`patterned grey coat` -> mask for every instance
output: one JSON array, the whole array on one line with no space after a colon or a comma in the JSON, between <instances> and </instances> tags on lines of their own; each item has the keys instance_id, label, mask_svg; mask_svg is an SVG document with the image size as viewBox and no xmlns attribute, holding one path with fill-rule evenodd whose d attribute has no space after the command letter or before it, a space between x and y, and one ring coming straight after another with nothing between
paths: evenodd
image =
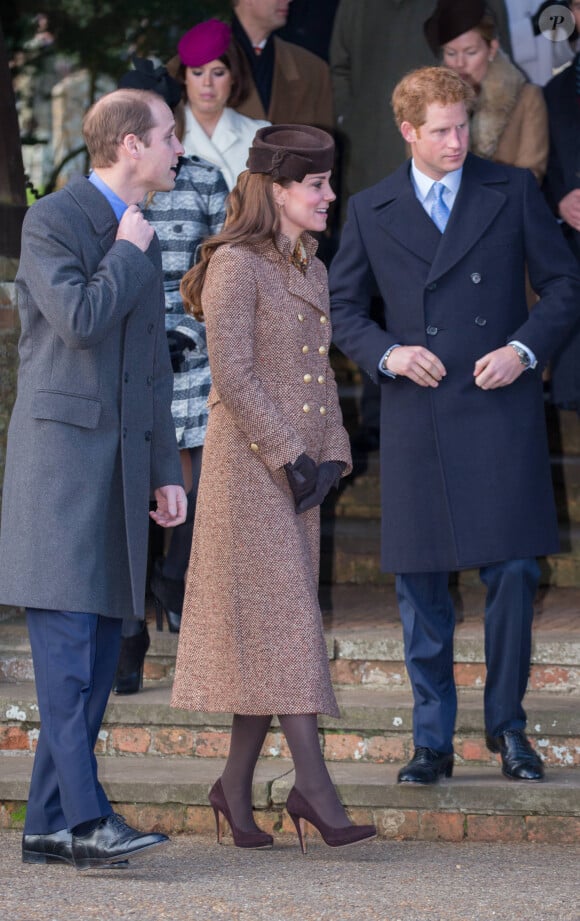
<instances>
[{"instance_id":1,"label":"patterned grey coat","mask_svg":"<svg viewBox=\"0 0 580 921\"><path fill-rule=\"evenodd\" d=\"M225 201L229 190L219 168L196 156L181 158L179 171L173 191L157 193L144 213L155 229L161 245L165 300L165 326L167 330L176 328L192 340L191 350L187 351L183 370L174 374L172 412L179 449L192 448L204 444L208 415L207 402L211 381L204 324L185 312L179 289L181 278L194 263L197 248L205 238L219 232L225 219Z\"/></svg>"},{"instance_id":2,"label":"patterned grey coat","mask_svg":"<svg viewBox=\"0 0 580 921\"><path fill-rule=\"evenodd\" d=\"M331 339L326 272L321 262L312 258L304 275L289 260L289 241L283 237L257 246L222 246L212 256L202 297L213 381L191 559L179 642L172 705L186 709L254 714L322 712L339 715L332 687L317 595L319 562L319 508L297 516L283 466L305 451L318 462L331 459L346 463L345 476L351 469L349 442L342 421L334 376L327 357ZM308 236L304 242L311 257L317 245Z\"/></svg>"}]
</instances>

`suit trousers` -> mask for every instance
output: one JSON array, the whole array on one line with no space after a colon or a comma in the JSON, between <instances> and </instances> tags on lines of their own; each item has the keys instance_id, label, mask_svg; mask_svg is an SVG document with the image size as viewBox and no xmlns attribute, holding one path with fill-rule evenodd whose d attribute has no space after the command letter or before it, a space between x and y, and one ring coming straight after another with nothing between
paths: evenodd
<instances>
[{"instance_id":1,"label":"suit trousers","mask_svg":"<svg viewBox=\"0 0 580 921\"><path fill-rule=\"evenodd\" d=\"M457 697L453 670L454 666L453 643L455 614L448 587L449 572L396 574L396 588L404 637L406 665L414 696L413 726L414 744L445 753L452 753L457 707ZM534 600L539 581L539 568L535 559L519 559L492 564L480 568L480 577L487 589L484 621L486 674L484 698L485 729L491 735L496 736L507 729L524 729L526 724L526 715L522 705L528 681L531 655L531 633Z\"/></svg>"},{"instance_id":2,"label":"suit trousers","mask_svg":"<svg viewBox=\"0 0 580 921\"><path fill-rule=\"evenodd\" d=\"M111 814L113 810L97 776L97 764L94 751L115 673L120 648L121 620L90 613L49 610L27 609L26 614L32 653L41 726L34 762L28 800L24 834L48 834Z\"/></svg>"}]
</instances>

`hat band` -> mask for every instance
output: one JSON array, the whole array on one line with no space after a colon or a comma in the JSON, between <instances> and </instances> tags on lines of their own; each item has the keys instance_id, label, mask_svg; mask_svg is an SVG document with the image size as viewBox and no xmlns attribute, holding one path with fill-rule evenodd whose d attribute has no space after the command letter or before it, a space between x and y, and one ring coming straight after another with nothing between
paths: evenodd
<instances>
[{"instance_id":1,"label":"hat band","mask_svg":"<svg viewBox=\"0 0 580 921\"><path fill-rule=\"evenodd\" d=\"M287 149L271 150L252 147L249 152L248 168L251 173L263 173L271 175L274 180L285 179L301 182L308 173L328 171L332 166L332 155L324 157L319 151L313 152L319 162L315 162L310 158ZM323 163L322 159L330 161Z\"/></svg>"}]
</instances>

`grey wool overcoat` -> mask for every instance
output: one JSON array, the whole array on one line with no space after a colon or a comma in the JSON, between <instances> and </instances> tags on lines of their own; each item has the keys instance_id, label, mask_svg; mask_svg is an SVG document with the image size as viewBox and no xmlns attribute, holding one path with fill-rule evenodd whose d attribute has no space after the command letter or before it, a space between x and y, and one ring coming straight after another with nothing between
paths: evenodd
<instances>
[{"instance_id":1,"label":"grey wool overcoat","mask_svg":"<svg viewBox=\"0 0 580 921\"><path fill-rule=\"evenodd\" d=\"M159 245L155 236L146 254L128 241L115 240L118 223L106 198L83 177L32 206L25 219L21 260L16 282L21 328L18 391L9 429L0 536L0 602L29 607L97 613L113 617L143 617L150 493L159 486L182 483L171 412L172 378L164 327L164 303Z\"/></svg>"},{"instance_id":2,"label":"grey wool overcoat","mask_svg":"<svg viewBox=\"0 0 580 921\"><path fill-rule=\"evenodd\" d=\"M187 709L255 714L322 712L339 715L332 689L317 594L319 562L319 507L297 517L283 465L306 452L318 462L333 460L345 463L345 476L351 469L349 441L342 422L335 381L327 356L331 338L326 272L320 260L312 259L304 275L289 260L289 241L282 237L256 246L224 245L216 250L210 263L202 296L213 382L191 557L179 642L172 705ZM316 245L309 236L305 244L312 255Z\"/></svg>"}]
</instances>

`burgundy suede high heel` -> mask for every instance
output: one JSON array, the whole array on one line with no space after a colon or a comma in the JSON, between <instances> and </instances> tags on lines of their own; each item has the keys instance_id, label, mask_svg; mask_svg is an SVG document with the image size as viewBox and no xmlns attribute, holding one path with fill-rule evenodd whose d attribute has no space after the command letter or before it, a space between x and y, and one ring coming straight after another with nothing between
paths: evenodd
<instances>
[{"instance_id":1,"label":"burgundy suede high heel","mask_svg":"<svg viewBox=\"0 0 580 921\"><path fill-rule=\"evenodd\" d=\"M217 779L209 794L209 801L214 811L218 844L221 844L222 830L220 819L220 813L228 823L230 827L235 846L242 848L253 849L269 848L273 846L273 837L265 832L247 832L240 829L233 822L220 779Z\"/></svg>"},{"instance_id":2,"label":"burgundy suede high heel","mask_svg":"<svg viewBox=\"0 0 580 921\"><path fill-rule=\"evenodd\" d=\"M330 826L323 821L313 808L297 789L293 787L290 792L286 804L286 808L295 825L303 855L306 854L305 821L314 826L318 831L326 844L331 847L343 847L376 837L376 829L374 825L351 825L337 828Z\"/></svg>"}]
</instances>

